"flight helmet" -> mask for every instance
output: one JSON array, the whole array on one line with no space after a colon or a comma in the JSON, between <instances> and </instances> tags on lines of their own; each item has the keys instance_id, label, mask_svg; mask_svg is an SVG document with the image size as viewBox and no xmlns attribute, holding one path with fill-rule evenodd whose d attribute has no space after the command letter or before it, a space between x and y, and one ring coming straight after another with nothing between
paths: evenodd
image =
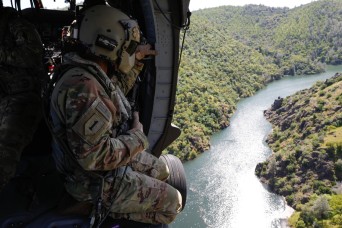
<instances>
[{"instance_id":1,"label":"flight helmet","mask_svg":"<svg viewBox=\"0 0 342 228\"><path fill-rule=\"evenodd\" d=\"M140 42L140 30L137 22L119 10L107 5L97 5L85 10L84 15L79 26L78 38L82 44L89 48L90 52L96 56L103 58L115 64L120 72L127 74L133 67L135 63L135 52L137 47Z\"/></svg>"}]
</instances>

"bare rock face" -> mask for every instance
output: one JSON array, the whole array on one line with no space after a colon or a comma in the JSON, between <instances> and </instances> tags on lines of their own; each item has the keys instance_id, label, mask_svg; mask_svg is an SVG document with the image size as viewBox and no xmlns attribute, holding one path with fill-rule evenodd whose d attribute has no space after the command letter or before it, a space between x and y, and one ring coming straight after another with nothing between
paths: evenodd
<instances>
[{"instance_id":1,"label":"bare rock face","mask_svg":"<svg viewBox=\"0 0 342 228\"><path fill-rule=\"evenodd\" d=\"M276 99L271 107L271 110L274 111L280 108L281 107L283 102L283 98L279 97L277 98L279 99Z\"/></svg>"}]
</instances>

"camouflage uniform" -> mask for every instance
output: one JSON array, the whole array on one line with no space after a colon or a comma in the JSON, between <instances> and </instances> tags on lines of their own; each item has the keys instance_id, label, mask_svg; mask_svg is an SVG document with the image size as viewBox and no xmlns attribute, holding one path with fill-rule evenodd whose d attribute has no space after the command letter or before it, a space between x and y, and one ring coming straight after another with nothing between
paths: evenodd
<instances>
[{"instance_id":1,"label":"camouflage uniform","mask_svg":"<svg viewBox=\"0 0 342 228\"><path fill-rule=\"evenodd\" d=\"M159 159L144 151L148 146L148 142L144 133L137 129L131 129L124 133L118 133L118 127L129 118L131 112L130 107L124 95L133 85L140 70L135 67L125 78L116 78L116 84L106 82L104 87L94 75L99 74L110 80L97 64L83 59L72 53L64 57L67 65L73 60L73 67L65 70L56 85L52 94L50 110L54 129L58 129L58 125L65 133L64 141L70 153L66 152L60 144L54 145L54 156L59 170L66 174L66 189L77 201L90 201L94 197L91 191L92 181L81 169L99 172L104 179L103 192L104 205L110 209L112 218L124 218L147 223L171 223L181 209L181 195L176 189L161 180L166 180L169 174L166 165ZM74 162L70 160L71 154L76 158ZM110 96L105 87L110 88ZM110 204L113 198L115 203Z\"/></svg>"},{"instance_id":2,"label":"camouflage uniform","mask_svg":"<svg viewBox=\"0 0 342 228\"><path fill-rule=\"evenodd\" d=\"M8 181L14 174L23 149L31 140L40 120L41 116L40 83L43 76L43 70L42 61L43 47L40 38L33 25L30 24L21 18L17 16L16 11L10 8L0 8L0 191Z\"/></svg>"}]
</instances>

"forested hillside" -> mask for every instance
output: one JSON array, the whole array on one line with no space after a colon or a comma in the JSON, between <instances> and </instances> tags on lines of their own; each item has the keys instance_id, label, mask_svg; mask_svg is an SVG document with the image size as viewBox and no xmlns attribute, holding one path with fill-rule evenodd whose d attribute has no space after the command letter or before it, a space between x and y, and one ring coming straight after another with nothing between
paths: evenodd
<instances>
[{"instance_id":1,"label":"forested hillside","mask_svg":"<svg viewBox=\"0 0 342 228\"><path fill-rule=\"evenodd\" d=\"M179 73L179 81L174 119L174 123L182 129L182 135L166 150L185 160L192 159L199 153L209 148L209 138L213 133L229 125L229 120L239 99L250 96L269 82L284 75L311 74L323 71L325 64L342 64L342 0L323 0L292 9L250 5L243 7L226 6L196 11L192 13L190 29L187 33Z\"/></svg>"},{"instance_id":2,"label":"forested hillside","mask_svg":"<svg viewBox=\"0 0 342 228\"><path fill-rule=\"evenodd\" d=\"M274 153L267 161L259 164L256 168L256 173L259 178L270 187L272 191L285 196L288 203L298 211L292 220L292 225L296 227L313 227L314 222L325 223L327 227L342 227L342 147L342 74L336 74L333 78L315 84L312 88L298 92L284 99L278 99L269 110L264 113L273 126L273 132L269 135L267 142Z\"/></svg>"}]
</instances>

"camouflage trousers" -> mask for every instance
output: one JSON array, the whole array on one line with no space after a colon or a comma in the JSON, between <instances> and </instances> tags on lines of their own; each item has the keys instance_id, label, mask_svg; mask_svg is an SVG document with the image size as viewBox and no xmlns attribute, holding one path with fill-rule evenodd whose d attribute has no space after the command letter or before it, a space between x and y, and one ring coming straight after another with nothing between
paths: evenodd
<instances>
[{"instance_id":1,"label":"camouflage trousers","mask_svg":"<svg viewBox=\"0 0 342 228\"><path fill-rule=\"evenodd\" d=\"M110 209L110 216L115 219L121 218L145 223L158 224L168 224L172 222L181 209L182 203L182 197L178 190L174 188L170 185L164 182L169 176L169 171L167 167L161 160L146 152L140 152L133 160L126 170L122 167L117 169L106 176L103 191L103 198L105 207Z\"/></svg>"},{"instance_id":2,"label":"camouflage trousers","mask_svg":"<svg viewBox=\"0 0 342 228\"><path fill-rule=\"evenodd\" d=\"M18 93L9 95L0 90L0 192L7 182L15 175L16 167L20 159L22 151L29 143L32 139L41 118L41 101L39 95L33 92Z\"/></svg>"}]
</instances>

